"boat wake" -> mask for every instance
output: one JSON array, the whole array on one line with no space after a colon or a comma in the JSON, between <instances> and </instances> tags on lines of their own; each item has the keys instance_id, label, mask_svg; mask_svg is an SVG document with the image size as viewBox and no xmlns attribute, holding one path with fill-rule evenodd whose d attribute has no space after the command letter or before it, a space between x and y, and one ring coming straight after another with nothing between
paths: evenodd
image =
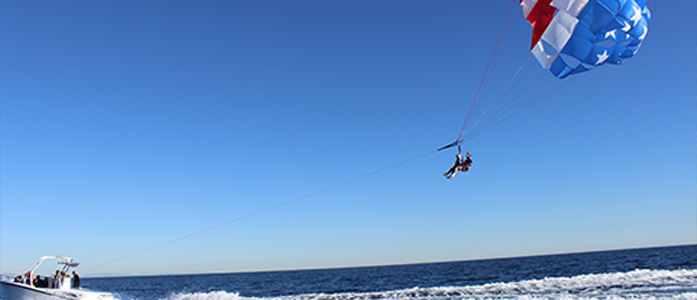
<instances>
[{"instance_id":1,"label":"boat wake","mask_svg":"<svg viewBox=\"0 0 697 300\"><path fill-rule=\"evenodd\" d=\"M204 299L225 300L251 300L255 299L272 300L338 300L361 299L371 300L382 299L490 299L494 298L499 299L697 299L697 270L636 270L629 272L583 275L572 277L560 277L504 283L493 283L475 286L415 288L391 291L359 293L309 294L263 298L244 297L235 292L221 291L216 291L201 293L180 293L170 295L166 300L200 300Z\"/></svg>"}]
</instances>

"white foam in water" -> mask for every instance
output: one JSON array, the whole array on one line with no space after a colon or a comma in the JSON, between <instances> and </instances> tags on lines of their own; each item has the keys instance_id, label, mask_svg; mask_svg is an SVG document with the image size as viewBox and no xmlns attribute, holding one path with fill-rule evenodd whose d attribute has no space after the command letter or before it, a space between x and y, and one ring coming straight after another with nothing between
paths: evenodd
<instances>
[{"instance_id":1,"label":"white foam in water","mask_svg":"<svg viewBox=\"0 0 697 300\"><path fill-rule=\"evenodd\" d=\"M258 298L242 297L237 293L220 291L204 293L184 293L171 295L168 300L197 300L201 299L226 300L250 300L254 299L273 300L329 300L368 299L372 300L381 299L399 300L408 299L598 299L606 299L610 300L621 299L697 299L697 270L638 270L629 272L584 275L573 277L560 277L505 283L492 283L483 285L456 287L413 288L393 291L362 293L311 294L266 298Z\"/></svg>"},{"instance_id":2,"label":"white foam in water","mask_svg":"<svg viewBox=\"0 0 697 300\"><path fill-rule=\"evenodd\" d=\"M246 298L240 297L238 293L231 293L223 291L216 291L212 292L202 293L203 292L195 293L182 293L174 294L168 297L168 299L173 300L231 300L250 299Z\"/></svg>"}]
</instances>

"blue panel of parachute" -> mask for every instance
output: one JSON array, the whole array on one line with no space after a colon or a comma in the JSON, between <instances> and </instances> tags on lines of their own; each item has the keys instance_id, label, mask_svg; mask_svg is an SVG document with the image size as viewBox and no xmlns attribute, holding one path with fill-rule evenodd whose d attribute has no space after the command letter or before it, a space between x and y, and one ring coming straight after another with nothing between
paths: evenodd
<instances>
[{"instance_id":1,"label":"blue panel of parachute","mask_svg":"<svg viewBox=\"0 0 697 300\"><path fill-rule=\"evenodd\" d=\"M571 37L565 46L561 49L560 54L548 69L559 78L564 78L569 75L583 72L607 63L618 65L625 59L633 56L639 49L648 29L648 22L651 17L650 12L646 5L646 0L590 0L578 16L578 22Z\"/></svg>"}]
</instances>

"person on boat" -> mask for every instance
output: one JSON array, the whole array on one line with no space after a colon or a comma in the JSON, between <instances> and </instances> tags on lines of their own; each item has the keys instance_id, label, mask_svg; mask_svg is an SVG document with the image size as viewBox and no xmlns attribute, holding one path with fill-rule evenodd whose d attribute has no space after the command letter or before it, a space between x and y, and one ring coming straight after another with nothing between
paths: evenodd
<instances>
[{"instance_id":1,"label":"person on boat","mask_svg":"<svg viewBox=\"0 0 697 300\"><path fill-rule=\"evenodd\" d=\"M56 288L56 282L55 278L51 277L47 278L48 281L47 286L49 288Z\"/></svg>"},{"instance_id":2,"label":"person on boat","mask_svg":"<svg viewBox=\"0 0 697 300\"><path fill-rule=\"evenodd\" d=\"M41 279L39 275L37 275L33 280L33 286L37 287L41 287Z\"/></svg>"},{"instance_id":3,"label":"person on boat","mask_svg":"<svg viewBox=\"0 0 697 300\"><path fill-rule=\"evenodd\" d=\"M55 280L55 288L60 288L62 283L62 279L65 275L65 272L58 270L56 270L56 275L54 276Z\"/></svg>"},{"instance_id":4,"label":"person on boat","mask_svg":"<svg viewBox=\"0 0 697 300\"><path fill-rule=\"evenodd\" d=\"M447 172L443 174L446 178L450 179L454 177L458 171L462 171L464 172L468 171L472 164L472 160L471 156L469 152L467 152L466 155L467 159L463 161L461 152L456 155L456 160L454 165Z\"/></svg>"},{"instance_id":5,"label":"person on boat","mask_svg":"<svg viewBox=\"0 0 697 300\"><path fill-rule=\"evenodd\" d=\"M33 280L32 281L33 275L31 272L32 271L27 271L25 275L25 284L30 285L31 285Z\"/></svg>"},{"instance_id":6,"label":"person on boat","mask_svg":"<svg viewBox=\"0 0 697 300\"><path fill-rule=\"evenodd\" d=\"M48 278L47 276L41 277L40 275L36 275L36 277L34 280L34 286L37 287L47 288L48 286Z\"/></svg>"},{"instance_id":7,"label":"person on boat","mask_svg":"<svg viewBox=\"0 0 697 300\"><path fill-rule=\"evenodd\" d=\"M78 274L74 271L72 273L72 288L78 288L80 285L80 278Z\"/></svg>"}]
</instances>

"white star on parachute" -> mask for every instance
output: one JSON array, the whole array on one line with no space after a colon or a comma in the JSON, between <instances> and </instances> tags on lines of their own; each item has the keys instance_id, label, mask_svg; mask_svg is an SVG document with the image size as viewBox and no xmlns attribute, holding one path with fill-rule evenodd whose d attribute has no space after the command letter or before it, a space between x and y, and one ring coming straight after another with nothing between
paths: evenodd
<instances>
[{"instance_id":1,"label":"white star on parachute","mask_svg":"<svg viewBox=\"0 0 697 300\"><path fill-rule=\"evenodd\" d=\"M596 65L598 65L602 64L608 59L610 55L607 54L608 51L606 50L601 54L596 54L598 59L598 62L597 60Z\"/></svg>"},{"instance_id":2,"label":"white star on parachute","mask_svg":"<svg viewBox=\"0 0 697 300\"><path fill-rule=\"evenodd\" d=\"M636 26L639 21L641 20L642 16L640 8L637 6L635 6L633 10L634 10L634 15L629 19L634 22L632 26Z\"/></svg>"},{"instance_id":3,"label":"white star on parachute","mask_svg":"<svg viewBox=\"0 0 697 300\"><path fill-rule=\"evenodd\" d=\"M613 31L609 31L605 33L605 37L606 39L611 36L612 36L612 38L616 40L616 30L611 30Z\"/></svg>"}]
</instances>

